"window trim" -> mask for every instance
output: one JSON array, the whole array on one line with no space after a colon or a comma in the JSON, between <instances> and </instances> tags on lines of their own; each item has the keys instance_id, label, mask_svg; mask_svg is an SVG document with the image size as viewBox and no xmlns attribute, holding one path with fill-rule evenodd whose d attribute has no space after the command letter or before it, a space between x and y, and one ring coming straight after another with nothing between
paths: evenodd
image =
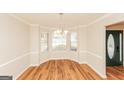
<instances>
[{"instance_id":1,"label":"window trim","mask_svg":"<svg viewBox=\"0 0 124 93\"><path fill-rule=\"evenodd\" d=\"M67 46L68 42L67 44L68 38L67 40L68 34L66 36L66 42L65 49L61 50L55 50L53 47L53 42L54 30L51 34L51 50L55 52L66 52L67 50Z\"/></svg>"},{"instance_id":2,"label":"window trim","mask_svg":"<svg viewBox=\"0 0 124 93\"><path fill-rule=\"evenodd\" d=\"M69 40L70 38L69 42L70 42L69 46L69 50L72 52L78 52L79 46L79 38L78 34L79 36L78 31L70 31L70 32L69 36L70 34ZM77 47L76 51L71 50L71 34L73 33L76 32L77 34Z\"/></svg>"},{"instance_id":3,"label":"window trim","mask_svg":"<svg viewBox=\"0 0 124 93\"><path fill-rule=\"evenodd\" d=\"M49 32L41 31L40 30L39 40L40 44L39 51L40 49L40 53L45 53L49 52ZM43 33L47 34L47 51L45 51L41 52L41 34Z\"/></svg>"}]
</instances>

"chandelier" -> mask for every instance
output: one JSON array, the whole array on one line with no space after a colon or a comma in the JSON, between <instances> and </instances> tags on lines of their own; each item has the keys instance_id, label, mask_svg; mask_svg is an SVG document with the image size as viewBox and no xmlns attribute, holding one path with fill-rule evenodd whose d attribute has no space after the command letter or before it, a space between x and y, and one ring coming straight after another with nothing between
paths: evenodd
<instances>
[{"instance_id":1,"label":"chandelier","mask_svg":"<svg viewBox=\"0 0 124 93\"><path fill-rule=\"evenodd\" d=\"M57 30L56 29L55 33L61 35L65 35L69 32L67 31L69 30L65 29L65 25L63 23L63 13L59 13L59 22Z\"/></svg>"}]
</instances>

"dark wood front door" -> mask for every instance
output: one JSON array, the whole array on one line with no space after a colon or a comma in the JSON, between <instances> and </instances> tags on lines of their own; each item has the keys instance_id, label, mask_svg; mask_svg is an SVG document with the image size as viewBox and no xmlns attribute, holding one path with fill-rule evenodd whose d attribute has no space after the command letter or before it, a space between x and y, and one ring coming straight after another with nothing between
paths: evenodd
<instances>
[{"instance_id":1,"label":"dark wood front door","mask_svg":"<svg viewBox=\"0 0 124 93\"><path fill-rule=\"evenodd\" d=\"M106 65L109 66L116 66L124 64L123 63L123 31L119 30L107 30L106 33Z\"/></svg>"}]
</instances>

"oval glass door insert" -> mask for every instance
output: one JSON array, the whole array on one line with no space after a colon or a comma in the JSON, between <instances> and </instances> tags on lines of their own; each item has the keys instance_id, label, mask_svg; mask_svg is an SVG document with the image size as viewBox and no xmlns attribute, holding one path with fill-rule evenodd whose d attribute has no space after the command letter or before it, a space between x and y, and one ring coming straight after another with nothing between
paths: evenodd
<instances>
[{"instance_id":1,"label":"oval glass door insert","mask_svg":"<svg viewBox=\"0 0 124 93\"><path fill-rule=\"evenodd\" d=\"M112 59L114 55L115 45L114 38L112 34L110 34L107 41L107 50L109 58Z\"/></svg>"}]
</instances>

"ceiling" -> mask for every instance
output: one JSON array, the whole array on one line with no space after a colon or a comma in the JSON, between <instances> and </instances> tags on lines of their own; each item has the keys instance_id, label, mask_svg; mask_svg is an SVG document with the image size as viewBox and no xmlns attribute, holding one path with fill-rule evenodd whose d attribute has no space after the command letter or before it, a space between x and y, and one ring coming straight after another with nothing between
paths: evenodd
<instances>
[{"instance_id":1,"label":"ceiling","mask_svg":"<svg viewBox=\"0 0 124 93\"><path fill-rule=\"evenodd\" d=\"M26 21L32 24L38 24L42 26L53 27L57 27L60 22L60 17L59 13L15 13L16 16L20 17ZM63 24L67 27L71 27L79 25L86 25L105 15L105 13L64 13L61 20L62 20L62 24Z\"/></svg>"}]
</instances>

